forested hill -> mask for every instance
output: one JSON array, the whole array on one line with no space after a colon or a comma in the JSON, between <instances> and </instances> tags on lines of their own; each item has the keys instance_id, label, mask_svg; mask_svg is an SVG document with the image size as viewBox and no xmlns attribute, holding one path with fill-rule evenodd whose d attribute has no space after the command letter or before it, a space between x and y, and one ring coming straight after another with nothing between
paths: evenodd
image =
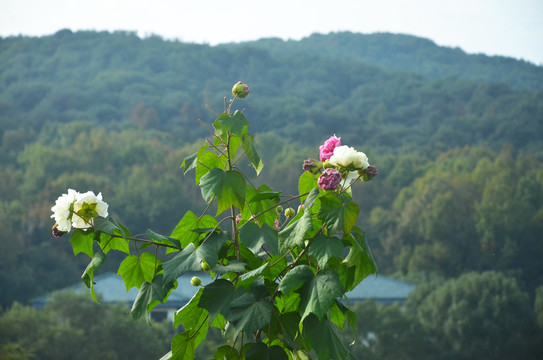
<instances>
[{"instance_id":1,"label":"forested hill","mask_svg":"<svg viewBox=\"0 0 543 360\"><path fill-rule=\"evenodd\" d=\"M32 129L37 135L44 124L67 123L76 120L90 121L110 129L123 129L128 125L161 131L192 138L205 136L205 131L193 126L195 119L209 115L202 105L220 107L233 81L242 80L251 85L252 96L246 107L253 121L253 132L272 132L284 138L310 145L320 143L324 134L337 133L353 145L362 144L386 151L417 149L436 155L444 150L460 146L482 144L498 148L511 143L516 149L532 151L538 148L543 135L543 107L541 90L515 90L502 84L472 82L461 77L430 79L408 72L395 71L383 61L373 61L381 66L369 65L337 49L365 52L364 38L373 44L385 43L376 53L388 53L389 57L416 64L426 51L437 73L449 72L451 57L442 55L446 49L428 45L429 41L405 36L337 34L313 36L298 43L266 41L232 46L212 46L165 41L158 37L142 39L131 33L77 32L62 30L51 36L39 38L16 37L0 39L0 128L2 133L19 128ZM542 68L511 59L502 62L489 61L485 68L490 73L504 73L521 80L531 68L531 79L541 79ZM462 66L466 74L482 73L477 65L470 67L466 59ZM318 54L294 50L298 47L318 49ZM459 52L459 59L471 58ZM35 140L31 136L22 142ZM387 47L393 40L397 45Z\"/></svg>"},{"instance_id":2,"label":"forested hill","mask_svg":"<svg viewBox=\"0 0 543 360\"><path fill-rule=\"evenodd\" d=\"M64 29L51 36L0 38L0 254L10 254L0 261L0 306L5 306L78 281L89 259L74 256L70 242L51 238L51 207L57 197L68 189L102 192L114 216L135 233L145 232L148 227L162 234L171 230L186 211L202 212L206 206L192 179L184 178L179 167L184 157L193 153L208 133L195 121L212 122L217 118L205 105L221 112L235 82L240 80L250 85L250 97L236 100L234 108L244 108L265 165L261 178L274 189L289 194L297 193L302 160L318 156L318 145L335 133L344 143L366 153L379 171L378 180L358 186L353 196L361 205L359 218L383 274L428 272L451 278L468 271L495 270L516 273L530 292L543 283L543 244L540 240L543 229L543 112L542 67L511 59L468 55L459 50L438 47L428 40L389 34L362 35L345 33L313 36L296 42L273 40L215 46L168 41L156 36L141 39L131 32L72 32Z\"/></svg>"},{"instance_id":3,"label":"forested hill","mask_svg":"<svg viewBox=\"0 0 543 360\"><path fill-rule=\"evenodd\" d=\"M385 33L363 34L347 32L341 32L324 35L318 33L298 41L283 41L277 38L263 39L245 44L269 50L276 54L296 54L307 53L339 59L344 59L358 61L388 69L408 71L430 78L458 77L480 82L503 83L513 88L520 89L543 89L543 67L527 62L501 56L489 56L482 54L467 54L462 49L439 46L432 41L427 39L409 35Z\"/></svg>"}]
</instances>

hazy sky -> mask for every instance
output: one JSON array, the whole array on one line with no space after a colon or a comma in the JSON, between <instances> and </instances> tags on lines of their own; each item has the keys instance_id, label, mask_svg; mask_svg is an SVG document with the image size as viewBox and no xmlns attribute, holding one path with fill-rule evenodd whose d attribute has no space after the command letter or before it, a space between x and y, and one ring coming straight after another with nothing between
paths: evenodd
<instances>
[{"instance_id":1,"label":"hazy sky","mask_svg":"<svg viewBox=\"0 0 543 360\"><path fill-rule=\"evenodd\" d=\"M316 32L347 31L366 33L387 32L411 34L431 39L440 45L459 47L467 52L509 56L543 65L543 0L335 0L329 1L317 0L307 1L285 0L264 1L252 0L215 1L195 0L190 1L176 0L0 0L0 36L19 35L48 35L64 28L75 30L122 30L137 31L140 36L156 34L168 39L211 44L255 40L264 37L277 37L297 40Z\"/></svg>"}]
</instances>

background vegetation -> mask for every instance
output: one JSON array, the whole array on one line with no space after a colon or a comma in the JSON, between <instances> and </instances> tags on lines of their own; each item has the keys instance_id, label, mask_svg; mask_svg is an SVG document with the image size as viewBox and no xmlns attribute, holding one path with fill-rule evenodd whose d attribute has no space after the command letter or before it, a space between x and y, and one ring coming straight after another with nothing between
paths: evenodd
<instances>
[{"instance_id":1,"label":"background vegetation","mask_svg":"<svg viewBox=\"0 0 543 360\"><path fill-rule=\"evenodd\" d=\"M495 358L510 358L511 349L517 349L516 358L529 358L536 351L543 324L543 261L543 67L507 58L465 54L462 50L439 47L428 40L404 35L339 33L313 36L296 42L267 39L249 43L212 46L165 41L155 35L144 40L129 32L60 32L43 38L13 37L0 39L0 277L2 322L17 312L33 312L16 304L78 281L87 261L83 255L73 258L71 245L50 235L52 203L67 187L102 192L115 216L134 233L143 232L146 225L159 232L171 231L185 211L203 209L196 186L178 169L183 157L193 152L206 134L196 123L197 118L208 124L214 117L202 104L220 111L233 83L239 79L251 85L251 96L243 102L265 164L262 176L270 186L295 193L303 159L318 156L318 145L334 133L346 143L366 152L379 171L378 179L356 190L362 222L382 273L420 284L405 309L367 303L358 305L360 326L357 354L382 359L412 359L425 348L429 358L477 358L475 347ZM495 299L485 304L476 301L487 296ZM478 328L463 329L465 323Z\"/></svg>"}]
</instances>

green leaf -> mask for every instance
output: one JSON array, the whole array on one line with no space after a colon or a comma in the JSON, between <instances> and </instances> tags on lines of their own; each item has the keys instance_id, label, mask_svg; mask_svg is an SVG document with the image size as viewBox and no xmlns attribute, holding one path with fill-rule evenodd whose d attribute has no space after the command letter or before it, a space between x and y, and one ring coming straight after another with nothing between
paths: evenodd
<instances>
[{"instance_id":1,"label":"green leaf","mask_svg":"<svg viewBox=\"0 0 543 360\"><path fill-rule=\"evenodd\" d=\"M186 247L189 243L193 243L197 241L200 235L200 234L193 230L202 229L215 228L216 225L218 225L218 221L212 216L208 215L204 215L203 217L199 218L192 212L188 211L179 222L169 237L177 239L180 241L181 247Z\"/></svg>"},{"instance_id":2,"label":"green leaf","mask_svg":"<svg viewBox=\"0 0 543 360\"><path fill-rule=\"evenodd\" d=\"M164 276L166 282L176 279L188 271L201 271L201 262L205 260L211 267L218 261L218 250L223 243L225 242L226 238L220 234L215 233L196 249L193 243L188 244L182 251L173 258L163 264Z\"/></svg>"},{"instance_id":3,"label":"green leaf","mask_svg":"<svg viewBox=\"0 0 543 360\"><path fill-rule=\"evenodd\" d=\"M133 287L140 288L144 282L152 282L155 272L155 264L161 264L160 260L156 258L153 254L144 252L137 256L131 255L126 257L121 263L118 270L118 275L121 275L125 284L127 291ZM165 282L173 280L171 279Z\"/></svg>"},{"instance_id":4,"label":"green leaf","mask_svg":"<svg viewBox=\"0 0 543 360\"><path fill-rule=\"evenodd\" d=\"M96 234L91 231L86 231L79 229L75 229L72 233L69 240L73 246L74 256L80 253L84 253L92 258L94 254L93 253L93 244L94 238Z\"/></svg>"},{"instance_id":5,"label":"green leaf","mask_svg":"<svg viewBox=\"0 0 543 360\"><path fill-rule=\"evenodd\" d=\"M250 125L249 121L245 117L241 111L237 110L230 116L226 113L220 114L217 120L221 123L223 131L228 131L240 137L242 137L245 132L246 134L246 127Z\"/></svg>"},{"instance_id":6,"label":"green leaf","mask_svg":"<svg viewBox=\"0 0 543 360\"><path fill-rule=\"evenodd\" d=\"M312 208L317 198L320 194L320 192L318 188L313 188L307 197L304 202L304 209L308 211Z\"/></svg>"},{"instance_id":7,"label":"green leaf","mask_svg":"<svg viewBox=\"0 0 543 360\"><path fill-rule=\"evenodd\" d=\"M253 270L245 273L246 274L241 275L240 280L243 281L247 280L260 275L268 266L268 263L264 263L264 264L256 269Z\"/></svg>"},{"instance_id":8,"label":"green leaf","mask_svg":"<svg viewBox=\"0 0 543 360\"><path fill-rule=\"evenodd\" d=\"M123 252L129 255L130 253L128 240L124 238L120 237L112 236L106 233L100 233L100 238L99 243L101 248L103 252L107 254L111 250L118 250Z\"/></svg>"},{"instance_id":9,"label":"green leaf","mask_svg":"<svg viewBox=\"0 0 543 360\"><path fill-rule=\"evenodd\" d=\"M287 294L300 288L307 282L309 282L313 279L315 275L313 271L309 266L305 265L298 265L289 271L284 277L279 285L279 289L283 294Z\"/></svg>"},{"instance_id":10,"label":"green leaf","mask_svg":"<svg viewBox=\"0 0 543 360\"><path fill-rule=\"evenodd\" d=\"M271 317L273 306L270 301L264 298L256 298L254 292L242 292L242 295L232 300L230 312L226 317L234 326L236 330L234 336L237 336L242 330L247 334L252 334L257 330L269 324Z\"/></svg>"},{"instance_id":11,"label":"green leaf","mask_svg":"<svg viewBox=\"0 0 543 360\"><path fill-rule=\"evenodd\" d=\"M349 327L353 329L356 335L357 323L357 317L355 313L344 305L341 301L336 300L330 309L330 321L336 324L342 331L346 320Z\"/></svg>"},{"instance_id":12,"label":"green leaf","mask_svg":"<svg viewBox=\"0 0 543 360\"><path fill-rule=\"evenodd\" d=\"M289 358L285 351L281 347L276 345L269 347L262 342L250 343L250 347L246 350L245 355L245 360L288 360Z\"/></svg>"},{"instance_id":13,"label":"green leaf","mask_svg":"<svg viewBox=\"0 0 543 360\"><path fill-rule=\"evenodd\" d=\"M247 196L248 200L248 203L265 200L271 199L275 199L279 201L281 192L273 191L260 191L262 192L257 192L253 194L251 194L251 197Z\"/></svg>"},{"instance_id":14,"label":"green leaf","mask_svg":"<svg viewBox=\"0 0 543 360\"><path fill-rule=\"evenodd\" d=\"M350 287L345 290L349 291L353 289L363 280L371 274L377 274L378 269L366 240L365 235L354 231L349 235L344 238L351 244L349 253L344 261L349 267L354 267L354 278Z\"/></svg>"},{"instance_id":15,"label":"green leaf","mask_svg":"<svg viewBox=\"0 0 543 360\"><path fill-rule=\"evenodd\" d=\"M356 360L356 358L346 349L338 335L336 330L328 319L320 320L312 315L307 317L303 324L303 335L310 343L317 354L319 359L352 360Z\"/></svg>"},{"instance_id":16,"label":"green leaf","mask_svg":"<svg viewBox=\"0 0 543 360\"><path fill-rule=\"evenodd\" d=\"M301 297L300 299L300 294L296 292L293 292L288 294L276 297L276 306L280 313L297 312L300 303Z\"/></svg>"},{"instance_id":17,"label":"green leaf","mask_svg":"<svg viewBox=\"0 0 543 360\"><path fill-rule=\"evenodd\" d=\"M211 270L213 273L221 275L225 274L228 272L241 273L245 272L245 268L247 264L244 263L236 260L230 260L227 265L218 264L214 266Z\"/></svg>"},{"instance_id":18,"label":"green leaf","mask_svg":"<svg viewBox=\"0 0 543 360\"><path fill-rule=\"evenodd\" d=\"M195 357L195 352L196 348L195 343L195 339L191 337L190 331L186 331L173 337L172 342L172 351L171 360L193 360Z\"/></svg>"},{"instance_id":19,"label":"green leaf","mask_svg":"<svg viewBox=\"0 0 543 360\"><path fill-rule=\"evenodd\" d=\"M211 314L219 313L225 316L230 312L230 303L234 297L235 293L235 287L230 281L222 279L218 279L213 282L205 286L199 301L198 306L206 309Z\"/></svg>"},{"instance_id":20,"label":"green leaf","mask_svg":"<svg viewBox=\"0 0 543 360\"><path fill-rule=\"evenodd\" d=\"M163 302L168 295L173 286L173 282L167 283L163 283L163 275L158 275L150 282L144 282L141 287L139 292L133 304L131 311L132 317L134 321L138 319L142 316L150 312L158 303Z\"/></svg>"},{"instance_id":21,"label":"green leaf","mask_svg":"<svg viewBox=\"0 0 543 360\"><path fill-rule=\"evenodd\" d=\"M311 192L312 189L317 188L318 190L318 177L310 172L304 171L300 177L298 183L298 187L299 193L300 195ZM307 195L300 197L300 201L303 202L306 197L307 199Z\"/></svg>"},{"instance_id":22,"label":"green leaf","mask_svg":"<svg viewBox=\"0 0 543 360\"><path fill-rule=\"evenodd\" d=\"M238 351L233 347L229 345L225 345L218 347L212 359L213 360L238 360L242 359L239 355Z\"/></svg>"},{"instance_id":23,"label":"green leaf","mask_svg":"<svg viewBox=\"0 0 543 360\"><path fill-rule=\"evenodd\" d=\"M256 254L260 251L260 249L263 245L267 245L269 250L274 254L278 254L278 231L273 228L266 223L262 224L262 228L253 222L245 224L240 230L240 234L239 234L241 243L245 244L250 250Z\"/></svg>"},{"instance_id":24,"label":"green leaf","mask_svg":"<svg viewBox=\"0 0 543 360\"><path fill-rule=\"evenodd\" d=\"M309 255L314 257L317 259L319 267L324 268L326 265L329 259L333 257L340 258L342 254L343 248L343 243L339 238L335 237L328 238L326 235L320 234L312 241L309 250Z\"/></svg>"},{"instance_id":25,"label":"green leaf","mask_svg":"<svg viewBox=\"0 0 543 360\"><path fill-rule=\"evenodd\" d=\"M286 253L290 247L295 245L302 246L304 245L304 237L307 231L312 230L312 221L310 212L305 212L301 218L297 221L293 223L291 222L286 228L279 232L278 236L279 246L279 251L282 253Z\"/></svg>"},{"instance_id":26,"label":"green leaf","mask_svg":"<svg viewBox=\"0 0 543 360\"><path fill-rule=\"evenodd\" d=\"M195 168L196 168L198 161L198 152L184 158L184 159L180 167L181 168L185 167L184 171L184 175L189 171Z\"/></svg>"},{"instance_id":27,"label":"green leaf","mask_svg":"<svg viewBox=\"0 0 543 360\"><path fill-rule=\"evenodd\" d=\"M218 199L218 204L217 215L233 206L237 207L239 209L243 209L245 204L246 185L244 177L237 171L223 171L220 169L214 168L201 178L200 183L202 195L205 200L209 202L216 198Z\"/></svg>"},{"instance_id":28,"label":"green leaf","mask_svg":"<svg viewBox=\"0 0 543 360\"><path fill-rule=\"evenodd\" d=\"M206 151L198 155L198 164L196 167L196 175L195 180L197 184L201 182L201 178L205 176L209 171L216 168L223 170L226 164L226 159L222 156L218 156L212 151Z\"/></svg>"},{"instance_id":29,"label":"green leaf","mask_svg":"<svg viewBox=\"0 0 543 360\"><path fill-rule=\"evenodd\" d=\"M333 192L329 192L320 198L321 204L317 217L325 222L330 236L338 232L348 233L355 224L357 220L359 212L359 208L357 204L346 197Z\"/></svg>"},{"instance_id":30,"label":"green leaf","mask_svg":"<svg viewBox=\"0 0 543 360\"><path fill-rule=\"evenodd\" d=\"M91 291L91 296L95 302L98 302L96 295L94 291L94 283L93 281L94 271L100 267L104 263L106 259L106 255L101 251L97 251L97 252L93 254L92 258L82 275L81 278L85 284Z\"/></svg>"},{"instance_id":31,"label":"green leaf","mask_svg":"<svg viewBox=\"0 0 543 360\"><path fill-rule=\"evenodd\" d=\"M201 287L198 291L187 304L177 311L175 315L174 328L175 328L182 324L184 329L188 331L194 339L194 346L197 347L206 336L209 328L209 312L205 309L198 306L203 290Z\"/></svg>"},{"instance_id":32,"label":"green leaf","mask_svg":"<svg viewBox=\"0 0 543 360\"><path fill-rule=\"evenodd\" d=\"M329 269L325 269L321 271L304 285L299 291L301 296L300 309L302 312L302 320L312 313L316 315L318 319L322 319L336 298L342 296L344 292L337 273Z\"/></svg>"},{"instance_id":33,"label":"green leaf","mask_svg":"<svg viewBox=\"0 0 543 360\"><path fill-rule=\"evenodd\" d=\"M243 219L249 219L253 214L257 214L269 209L274 209L279 203L279 197L271 196L273 192L271 188L265 184L264 184L255 189L251 186L248 186L246 190L246 198L252 201L243 209L242 214ZM274 220L278 217L276 212L274 210L265 212L256 219L261 224L266 223L272 227L274 224Z\"/></svg>"},{"instance_id":34,"label":"green leaf","mask_svg":"<svg viewBox=\"0 0 543 360\"><path fill-rule=\"evenodd\" d=\"M93 219L93 226L95 231L103 232L107 234L112 235L116 234L121 236L125 236L123 233L121 228L110 218L106 218L99 216L98 216Z\"/></svg>"},{"instance_id":35,"label":"green leaf","mask_svg":"<svg viewBox=\"0 0 543 360\"><path fill-rule=\"evenodd\" d=\"M244 134L242 138L242 143L241 145L247 157L250 161L253 167L255 168L256 174L258 176L263 168L263 163L257 152L253 142L253 136L248 134Z\"/></svg>"}]
</instances>

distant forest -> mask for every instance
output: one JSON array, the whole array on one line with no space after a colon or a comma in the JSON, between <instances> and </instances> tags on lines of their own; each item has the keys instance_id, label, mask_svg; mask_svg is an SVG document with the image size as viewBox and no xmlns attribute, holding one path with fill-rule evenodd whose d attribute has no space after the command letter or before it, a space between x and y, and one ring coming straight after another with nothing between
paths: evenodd
<instances>
[{"instance_id":1,"label":"distant forest","mask_svg":"<svg viewBox=\"0 0 543 360\"><path fill-rule=\"evenodd\" d=\"M382 273L415 282L430 278L454 279L470 271L496 270L511 275L532 298L543 280L543 67L508 58L466 54L461 50L437 46L429 40L403 35L337 33L311 36L298 42L267 39L247 43L213 46L167 41L155 36L142 39L129 32L76 32L63 30L46 37L9 37L0 39L0 249L0 307L9 307L14 301L25 302L48 291L77 282L88 261L82 254L74 258L68 240L52 238L50 209L57 197L68 189L101 191L113 214L134 233L143 232L146 225L159 232L170 232L187 210L200 211L205 207L191 178L184 178L179 166L208 133L196 123L199 118L208 125L215 117L204 105L220 112L233 84L240 80L250 85L250 96L238 102L251 122L265 165L262 178L274 188L295 194L303 160L318 155L318 145L335 133L345 143L367 153L380 175L371 183L359 185L354 192L361 207L361 226L365 231Z\"/></svg>"}]
</instances>

